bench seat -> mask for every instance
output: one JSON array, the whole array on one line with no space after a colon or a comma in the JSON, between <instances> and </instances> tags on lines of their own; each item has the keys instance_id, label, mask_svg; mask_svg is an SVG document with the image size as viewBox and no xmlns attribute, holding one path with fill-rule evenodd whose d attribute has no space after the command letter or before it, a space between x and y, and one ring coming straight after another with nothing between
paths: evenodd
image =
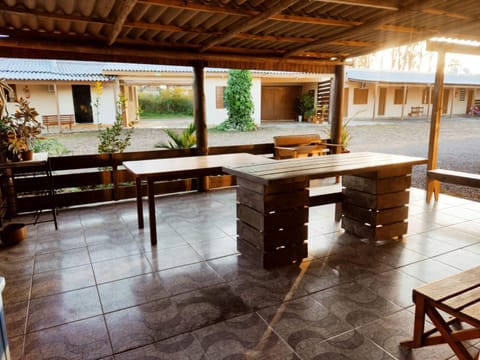
<instances>
[{"instance_id":1,"label":"bench seat","mask_svg":"<svg viewBox=\"0 0 480 360\"><path fill-rule=\"evenodd\" d=\"M480 338L480 266L476 267L420 287L413 290L413 300L415 304L415 316L413 340L402 342L401 345L410 348L417 348L425 346L448 343L459 359L464 360L473 360L474 358L466 348L462 341ZM425 331L425 320L427 314L434 326L433 330ZM441 313L447 313L450 319L446 319ZM470 325L462 328L462 323ZM475 359L479 359L477 354Z\"/></svg>"},{"instance_id":2,"label":"bench seat","mask_svg":"<svg viewBox=\"0 0 480 360\"><path fill-rule=\"evenodd\" d=\"M424 114L424 107L422 106L412 106L410 112L407 114L410 116L423 116Z\"/></svg>"},{"instance_id":3,"label":"bench seat","mask_svg":"<svg viewBox=\"0 0 480 360\"><path fill-rule=\"evenodd\" d=\"M436 181L454 184L458 185L471 187L480 188L480 174L469 173L460 171L441 169L427 170L427 203L430 202L432 194L435 194L435 199L437 202L438 198L439 186L433 186L432 182Z\"/></svg>"},{"instance_id":4,"label":"bench seat","mask_svg":"<svg viewBox=\"0 0 480 360\"><path fill-rule=\"evenodd\" d=\"M329 152L327 145L327 140L321 138L318 133L314 133L310 134L292 135L273 136L274 148L274 159L281 159L305 157L317 155L323 155Z\"/></svg>"},{"instance_id":5,"label":"bench seat","mask_svg":"<svg viewBox=\"0 0 480 360\"><path fill-rule=\"evenodd\" d=\"M60 126L68 126L70 131L72 127L72 126L75 122L75 118L74 114L64 114L60 115L42 115L42 124L47 127L47 132L50 126L58 126L60 121Z\"/></svg>"}]
</instances>

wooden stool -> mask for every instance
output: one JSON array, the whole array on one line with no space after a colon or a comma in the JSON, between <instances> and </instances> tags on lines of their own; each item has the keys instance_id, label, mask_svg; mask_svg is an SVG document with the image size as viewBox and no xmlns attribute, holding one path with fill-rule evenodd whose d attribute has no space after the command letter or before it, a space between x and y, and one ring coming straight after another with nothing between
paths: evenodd
<instances>
[{"instance_id":1,"label":"wooden stool","mask_svg":"<svg viewBox=\"0 0 480 360\"><path fill-rule=\"evenodd\" d=\"M413 298L415 305L415 319L413 341L401 342L401 345L412 348L448 343L456 355L461 360L469 360L478 359L479 355L473 358L461 342L470 339L480 338L480 266L423 286L413 290ZM429 331L424 330L426 314L436 327ZM446 320L440 315L439 310L449 314L452 319ZM464 329L460 326L463 322L472 326Z\"/></svg>"}]
</instances>

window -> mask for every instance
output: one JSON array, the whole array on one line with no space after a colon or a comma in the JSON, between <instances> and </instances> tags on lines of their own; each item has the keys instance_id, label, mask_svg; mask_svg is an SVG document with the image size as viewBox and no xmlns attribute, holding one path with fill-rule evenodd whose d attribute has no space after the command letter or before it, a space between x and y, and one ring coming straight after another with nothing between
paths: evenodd
<instances>
[{"instance_id":1,"label":"window","mask_svg":"<svg viewBox=\"0 0 480 360\"><path fill-rule=\"evenodd\" d=\"M368 102L368 88L354 88L353 99L353 104L367 104Z\"/></svg>"},{"instance_id":2,"label":"window","mask_svg":"<svg viewBox=\"0 0 480 360\"><path fill-rule=\"evenodd\" d=\"M431 104L432 101L431 96L431 89L428 87L427 87L423 89L422 100L422 104Z\"/></svg>"},{"instance_id":3,"label":"window","mask_svg":"<svg viewBox=\"0 0 480 360\"><path fill-rule=\"evenodd\" d=\"M224 94L226 87L224 86L217 86L216 89L216 107L217 109L221 109L225 108L224 103Z\"/></svg>"},{"instance_id":4,"label":"window","mask_svg":"<svg viewBox=\"0 0 480 360\"><path fill-rule=\"evenodd\" d=\"M407 101L407 97L406 95L404 100L404 88L396 88L394 94L394 104L400 104L405 103L405 105Z\"/></svg>"}]
</instances>

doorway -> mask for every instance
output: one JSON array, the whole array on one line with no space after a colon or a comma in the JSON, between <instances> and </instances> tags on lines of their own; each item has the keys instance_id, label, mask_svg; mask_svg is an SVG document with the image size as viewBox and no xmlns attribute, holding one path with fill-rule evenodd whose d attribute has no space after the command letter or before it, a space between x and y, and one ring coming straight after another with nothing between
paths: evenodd
<instances>
[{"instance_id":1,"label":"doorway","mask_svg":"<svg viewBox=\"0 0 480 360\"><path fill-rule=\"evenodd\" d=\"M378 111L377 115L381 116L385 115L386 103L387 92L387 88L383 87L382 87L380 88L379 89L379 98Z\"/></svg>"},{"instance_id":2,"label":"doorway","mask_svg":"<svg viewBox=\"0 0 480 360\"><path fill-rule=\"evenodd\" d=\"M279 121L286 120L291 121L297 119L297 100L302 91L302 86L263 86L261 92L261 120L274 120Z\"/></svg>"},{"instance_id":3,"label":"doorway","mask_svg":"<svg viewBox=\"0 0 480 360\"><path fill-rule=\"evenodd\" d=\"M74 106L75 118L75 123L93 123L93 117L91 105L91 100L90 85L72 85L72 93Z\"/></svg>"}]
</instances>

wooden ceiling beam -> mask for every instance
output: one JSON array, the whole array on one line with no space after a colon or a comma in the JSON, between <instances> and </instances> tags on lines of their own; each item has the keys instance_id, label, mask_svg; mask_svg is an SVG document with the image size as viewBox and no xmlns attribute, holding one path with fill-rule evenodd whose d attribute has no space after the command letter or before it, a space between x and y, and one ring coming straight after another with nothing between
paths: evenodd
<instances>
[{"instance_id":1,"label":"wooden ceiling beam","mask_svg":"<svg viewBox=\"0 0 480 360\"><path fill-rule=\"evenodd\" d=\"M113 28L108 41L108 45L111 46L115 41L120 33L127 18L129 14L130 14L137 2L137 0L123 0L123 7L122 5L121 11L116 20L113 26Z\"/></svg>"},{"instance_id":2,"label":"wooden ceiling beam","mask_svg":"<svg viewBox=\"0 0 480 360\"><path fill-rule=\"evenodd\" d=\"M234 37L236 34L247 31L252 28L262 23L267 20L274 15L279 13L294 4L300 0L280 0L277 4L256 16L252 17L248 20L240 22L239 24L231 28L223 35L219 37L213 37L208 41L204 43L201 52L204 52L210 48L216 45L226 41Z\"/></svg>"},{"instance_id":3,"label":"wooden ceiling beam","mask_svg":"<svg viewBox=\"0 0 480 360\"><path fill-rule=\"evenodd\" d=\"M398 0L388 0L390 1L382 0L314 0L317 1L327 3L333 3L345 5L350 5L362 7L378 8L379 9L392 10L394 11L399 10Z\"/></svg>"},{"instance_id":4,"label":"wooden ceiling beam","mask_svg":"<svg viewBox=\"0 0 480 360\"><path fill-rule=\"evenodd\" d=\"M470 55L480 55L480 46L476 45L470 45L458 44L447 42L431 41L427 41L427 45L426 49L429 51L434 51L436 52L443 51L452 53L456 53Z\"/></svg>"},{"instance_id":5,"label":"wooden ceiling beam","mask_svg":"<svg viewBox=\"0 0 480 360\"><path fill-rule=\"evenodd\" d=\"M267 69L290 68L292 72L301 67L308 69L308 67L329 69L333 72L333 67L341 62L321 59L302 58L302 57L287 59L266 56L217 53L207 53L201 54L194 52L179 51L178 49L170 50L148 49L140 47L114 45L109 47L104 46L100 43L96 44L79 44L72 41L67 47L56 41L45 41L41 42L28 40L15 41L0 39L0 48L9 57L25 57L25 49L28 49L28 54L34 53L45 58L106 61L160 64L167 64L192 66L199 61L206 62L206 66L217 67L222 63L235 64L241 68L260 68Z\"/></svg>"},{"instance_id":6,"label":"wooden ceiling beam","mask_svg":"<svg viewBox=\"0 0 480 360\"><path fill-rule=\"evenodd\" d=\"M419 2L416 0L409 0L407 1L403 1L401 7L397 10L392 12L388 15L384 15L352 28L349 28L338 34L321 38L311 43L300 46L296 49L286 53L285 57L297 56L303 52L315 48L320 47L333 41L348 40L367 32L378 30L380 26L385 26L394 21L399 15L407 15L416 12L418 13L436 3L435 0L427 0L423 2ZM372 52L377 49L370 49Z\"/></svg>"},{"instance_id":7,"label":"wooden ceiling beam","mask_svg":"<svg viewBox=\"0 0 480 360\"><path fill-rule=\"evenodd\" d=\"M253 16L259 13L257 11L245 10L233 9L226 7L220 7L209 5L198 4L183 0L139 0L138 3L141 4L156 6L161 6L186 10L190 10L198 12L214 13L219 14L227 15L246 16Z\"/></svg>"}]
</instances>

